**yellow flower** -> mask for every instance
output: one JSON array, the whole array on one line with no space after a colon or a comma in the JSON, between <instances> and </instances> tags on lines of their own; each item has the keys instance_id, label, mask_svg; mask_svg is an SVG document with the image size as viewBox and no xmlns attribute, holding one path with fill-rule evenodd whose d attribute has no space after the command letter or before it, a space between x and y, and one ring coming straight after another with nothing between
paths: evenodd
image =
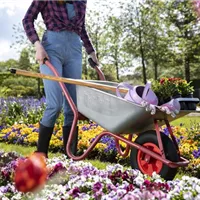
<instances>
[{"instance_id":1,"label":"yellow flower","mask_svg":"<svg viewBox=\"0 0 200 200\"><path fill-rule=\"evenodd\" d=\"M119 144L124 148L126 148L127 144L121 141L119 141ZM137 135L133 135L132 140L133 143L138 136ZM128 139L129 134L125 134L127 135L124 135L124 137Z\"/></svg>"},{"instance_id":2,"label":"yellow flower","mask_svg":"<svg viewBox=\"0 0 200 200\"><path fill-rule=\"evenodd\" d=\"M4 129L1 131L3 134L7 134L7 133L12 131L12 128L6 128L8 129Z\"/></svg>"},{"instance_id":3,"label":"yellow flower","mask_svg":"<svg viewBox=\"0 0 200 200\"><path fill-rule=\"evenodd\" d=\"M27 135L27 136L24 140L24 141L32 144L32 143L36 143L38 139L38 133L36 132L32 132L31 134Z\"/></svg>"},{"instance_id":4,"label":"yellow flower","mask_svg":"<svg viewBox=\"0 0 200 200\"><path fill-rule=\"evenodd\" d=\"M107 145L102 143L98 143L95 147L94 149L104 150L107 146Z\"/></svg>"},{"instance_id":5,"label":"yellow flower","mask_svg":"<svg viewBox=\"0 0 200 200\"><path fill-rule=\"evenodd\" d=\"M83 141L85 140L80 140L78 143L78 148L82 149L87 148L89 147L90 143L88 140Z\"/></svg>"},{"instance_id":6,"label":"yellow flower","mask_svg":"<svg viewBox=\"0 0 200 200\"><path fill-rule=\"evenodd\" d=\"M29 127L22 129L21 128L20 134L22 135L31 134L32 132L32 128L27 128Z\"/></svg>"},{"instance_id":7,"label":"yellow flower","mask_svg":"<svg viewBox=\"0 0 200 200\"><path fill-rule=\"evenodd\" d=\"M8 139L11 139L16 137L16 133L15 132L11 132L8 137Z\"/></svg>"}]
</instances>

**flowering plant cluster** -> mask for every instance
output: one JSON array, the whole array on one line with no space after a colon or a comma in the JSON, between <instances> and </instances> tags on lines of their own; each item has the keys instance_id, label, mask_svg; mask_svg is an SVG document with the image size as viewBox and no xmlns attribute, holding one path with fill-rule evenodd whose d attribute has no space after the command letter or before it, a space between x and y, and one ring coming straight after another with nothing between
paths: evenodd
<instances>
[{"instance_id":1,"label":"flowering plant cluster","mask_svg":"<svg viewBox=\"0 0 200 200\"><path fill-rule=\"evenodd\" d=\"M165 99L173 97L177 97L175 96L180 95L183 97L187 97L185 96L192 94L194 91L194 89L192 85L190 84L193 82L187 82L186 80L179 78L168 78L164 77L159 80L154 80L152 83L152 88L153 90L159 98L163 98Z\"/></svg>"},{"instance_id":2,"label":"flowering plant cluster","mask_svg":"<svg viewBox=\"0 0 200 200\"><path fill-rule=\"evenodd\" d=\"M45 103L45 98L42 98L39 100L36 99L31 97L29 98L23 99L25 98L18 98L10 97L8 98L0 98L0 125L13 125L14 123L18 123L33 124L39 121L41 121L40 120L46 104Z\"/></svg>"},{"instance_id":3,"label":"flowering plant cluster","mask_svg":"<svg viewBox=\"0 0 200 200\"><path fill-rule=\"evenodd\" d=\"M178 143L180 152L183 157L187 158L190 162L188 166L183 168L180 168L179 171L181 172L190 174L196 177L200 178L200 123L196 123L192 125L191 128L186 128L182 126L182 123L180 126L176 126L172 127L172 129ZM167 135L169 135L168 129L165 127L163 127L162 131Z\"/></svg>"},{"instance_id":4,"label":"flowering plant cluster","mask_svg":"<svg viewBox=\"0 0 200 200\"><path fill-rule=\"evenodd\" d=\"M11 152L11 153L0 152L0 161L2 158L6 160L1 167L0 174L1 172L1 180L6 179L6 184L0 185L0 199L8 200L27 199L53 200L55 199L62 200L60 199L70 200L74 199L79 200L100 200L98 199L107 200L114 199L118 200L123 199L123 200L134 199L147 199L151 200L156 199L170 200L183 199L191 199L198 200L200 197L200 180L193 177L184 176L180 179L177 179L173 181L163 181L158 174L153 173L152 177L141 174L139 171L131 169L125 169L119 164L106 166L108 167L104 170L100 170L94 167L89 163L81 161L77 162L67 159L63 156L47 160L48 178L47 176L46 186L36 193L23 193L17 191L13 182L13 174L15 170L17 159L23 159L19 154L16 159L16 153Z\"/></svg>"},{"instance_id":5,"label":"flowering plant cluster","mask_svg":"<svg viewBox=\"0 0 200 200\"><path fill-rule=\"evenodd\" d=\"M185 174L185 172L190 173L195 176L199 176L200 168L200 124L196 124L189 128L184 128L182 125L173 127L172 128L178 142L180 151L182 156L190 160L189 166L183 169ZM30 146L36 146L38 138L38 124L30 125L18 124L7 128L3 128L0 132L0 142L5 142L15 144ZM115 141L112 137L105 136L101 138L99 143L95 146L94 150L90 153L88 158L93 159L98 159L102 161L116 162L126 164L130 163L129 156L126 158L121 157L117 152ZM79 135L78 150L78 154L82 154L91 144L95 137L100 134L104 129L97 124L92 123L90 124L79 124ZM50 143L50 151L55 152L63 152L62 131L62 127L56 124ZM162 131L167 135L169 135L168 130L164 126L161 131ZM122 149L125 149L126 143L120 142ZM138 136L133 136L133 142L137 137Z\"/></svg>"}]
</instances>

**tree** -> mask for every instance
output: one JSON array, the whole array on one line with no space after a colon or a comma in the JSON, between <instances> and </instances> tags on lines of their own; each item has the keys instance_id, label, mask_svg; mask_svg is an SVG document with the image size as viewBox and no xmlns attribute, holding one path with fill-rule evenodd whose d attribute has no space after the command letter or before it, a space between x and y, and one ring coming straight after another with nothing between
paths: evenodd
<instances>
[{"instance_id":1,"label":"tree","mask_svg":"<svg viewBox=\"0 0 200 200\"><path fill-rule=\"evenodd\" d=\"M176 54L179 55L179 59L184 66L185 77L187 81L190 81L191 75L191 66L194 66L193 62L194 63L199 63L200 41L199 35L200 31L200 29L199 25L197 21L197 17L195 12L193 12L193 8L192 1L190 0L170 0L168 3L168 14L169 18L168 19L171 24L171 26L170 30L172 30L170 33L171 35L174 39L174 45L176 50Z\"/></svg>"},{"instance_id":2,"label":"tree","mask_svg":"<svg viewBox=\"0 0 200 200\"><path fill-rule=\"evenodd\" d=\"M117 80L119 80L119 68L124 66L125 60L125 55L126 55L123 51L123 28L121 24L120 18L115 16L109 16L105 25L104 29L107 30L104 34L104 39L106 47L106 50L105 50L107 57L106 59L109 60L109 63L112 63L113 66L115 66L116 76Z\"/></svg>"},{"instance_id":3,"label":"tree","mask_svg":"<svg viewBox=\"0 0 200 200\"><path fill-rule=\"evenodd\" d=\"M10 68L17 68L18 66L18 61L13 59L9 59L9 60L1 62L0 63L0 72L8 72Z\"/></svg>"},{"instance_id":4,"label":"tree","mask_svg":"<svg viewBox=\"0 0 200 200\"><path fill-rule=\"evenodd\" d=\"M104 53L102 42L103 38L102 35L104 31L105 31L103 27L105 23L105 21L104 23L106 17L104 11L104 9L101 9L101 6L104 6L102 2L98 2L99 6L94 8L95 9L88 9L86 17L86 25L87 31L90 37L95 49L97 56L100 62L102 60L105 54ZM90 67L87 60L87 54L84 50L83 53L83 77L86 79L96 79L98 78L96 72L92 69Z\"/></svg>"},{"instance_id":5,"label":"tree","mask_svg":"<svg viewBox=\"0 0 200 200\"><path fill-rule=\"evenodd\" d=\"M124 5L124 9L122 17L124 16L124 24L126 37L124 50L133 55L134 59L141 61L141 66L136 66L138 70L142 69L143 83L146 83L147 78L151 78L158 79L163 73L168 65L172 58L171 45L171 41L167 33L168 26L165 22L166 14L166 6L164 1L156 0L140 0L138 4L132 0L126 5Z\"/></svg>"},{"instance_id":6,"label":"tree","mask_svg":"<svg viewBox=\"0 0 200 200\"><path fill-rule=\"evenodd\" d=\"M146 30L144 35L145 39L145 49L146 61L148 65L148 72L151 72L153 75L155 80L159 79L158 78L165 69L166 64L170 62L170 58L172 57L172 53L170 49L170 47L171 41L166 32L168 28L165 22L166 12L166 7L165 2L158 0L145 0L140 6L141 11L145 17L145 23L143 23L145 27L142 27Z\"/></svg>"},{"instance_id":7,"label":"tree","mask_svg":"<svg viewBox=\"0 0 200 200\"><path fill-rule=\"evenodd\" d=\"M29 56L29 52L25 49L24 48L21 52L19 60L19 63L18 64L20 69L29 70L31 69L31 65Z\"/></svg>"},{"instance_id":8,"label":"tree","mask_svg":"<svg viewBox=\"0 0 200 200\"><path fill-rule=\"evenodd\" d=\"M128 53L132 54L135 58L140 59L141 59L142 69L143 78L143 82L146 83L147 78L146 73L146 64L145 45L145 37L144 39L145 31L144 25L145 21L145 16L143 12L139 9L139 7L135 1L136 0L132 0L128 3L123 5L123 11L124 11L121 16L124 23L124 28L126 36L125 43L126 48L125 48Z\"/></svg>"}]
</instances>

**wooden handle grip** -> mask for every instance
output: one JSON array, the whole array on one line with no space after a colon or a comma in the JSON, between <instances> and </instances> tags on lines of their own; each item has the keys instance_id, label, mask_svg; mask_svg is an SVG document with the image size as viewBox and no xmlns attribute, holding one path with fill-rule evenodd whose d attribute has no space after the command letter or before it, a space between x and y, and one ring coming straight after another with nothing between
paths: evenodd
<instances>
[{"instance_id":1,"label":"wooden handle grip","mask_svg":"<svg viewBox=\"0 0 200 200\"><path fill-rule=\"evenodd\" d=\"M93 88L105 90L116 92L116 87L102 84L89 82L83 80L77 79L64 78L62 77L57 77L49 75L42 74L40 73L32 72L24 70L16 69L10 69L10 72L13 73L20 75L26 76L28 77L32 77L46 79L61 82L72 84L83 86L91 87ZM121 88L118 90L122 93L126 93L129 91L126 89Z\"/></svg>"}]
</instances>

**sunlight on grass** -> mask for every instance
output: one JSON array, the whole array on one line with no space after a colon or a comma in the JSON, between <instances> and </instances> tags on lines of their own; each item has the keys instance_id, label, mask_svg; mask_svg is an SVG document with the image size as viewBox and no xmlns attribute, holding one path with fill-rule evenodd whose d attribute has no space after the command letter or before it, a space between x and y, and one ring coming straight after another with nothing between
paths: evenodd
<instances>
[{"instance_id":1,"label":"sunlight on grass","mask_svg":"<svg viewBox=\"0 0 200 200\"><path fill-rule=\"evenodd\" d=\"M170 124L174 126L180 126L181 123L184 127L189 128L198 123L200 123L200 117L196 117L187 116L180 118L171 122Z\"/></svg>"},{"instance_id":2,"label":"sunlight on grass","mask_svg":"<svg viewBox=\"0 0 200 200\"><path fill-rule=\"evenodd\" d=\"M35 150L36 152L36 147L22 146L21 145L7 144L1 142L0 145L0 149L6 151L4 152L9 152L14 151L18 153L23 156L27 156L31 155ZM55 153L49 152L48 157L50 158L57 157L63 154L59 153Z\"/></svg>"},{"instance_id":3,"label":"sunlight on grass","mask_svg":"<svg viewBox=\"0 0 200 200\"><path fill-rule=\"evenodd\" d=\"M19 145L9 144L1 143L0 141L0 149L6 152L9 152L14 151L18 153L23 156L28 156L32 154L36 149L36 147L21 146ZM98 160L83 160L86 162L90 162L91 164L99 169L106 169L106 166L110 164L111 163L106 162L102 162ZM59 153L55 153L49 152L48 155L49 158L58 157L62 155L64 154L57 152Z\"/></svg>"},{"instance_id":4,"label":"sunlight on grass","mask_svg":"<svg viewBox=\"0 0 200 200\"><path fill-rule=\"evenodd\" d=\"M87 160L87 159L84 161L89 162L94 166L99 169L106 169L106 166L111 165L112 165L112 164L108 162L104 162L97 160Z\"/></svg>"},{"instance_id":5,"label":"sunlight on grass","mask_svg":"<svg viewBox=\"0 0 200 200\"><path fill-rule=\"evenodd\" d=\"M186 174L178 172L174 178L174 180L177 179L181 179L184 175L187 176L185 175L189 176L191 175L187 174Z\"/></svg>"},{"instance_id":6,"label":"sunlight on grass","mask_svg":"<svg viewBox=\"0 0 200 200\"><path fill-rule=\"evenodd\" d=\"M18 145L10 144L2 143L1 141L0 145L0 149L6 151L4 152L9 152L14 151L24 156L27 156L31 154L31 153L35 151L35 147L26 147Z\"/></svg>"}]
</instances>

